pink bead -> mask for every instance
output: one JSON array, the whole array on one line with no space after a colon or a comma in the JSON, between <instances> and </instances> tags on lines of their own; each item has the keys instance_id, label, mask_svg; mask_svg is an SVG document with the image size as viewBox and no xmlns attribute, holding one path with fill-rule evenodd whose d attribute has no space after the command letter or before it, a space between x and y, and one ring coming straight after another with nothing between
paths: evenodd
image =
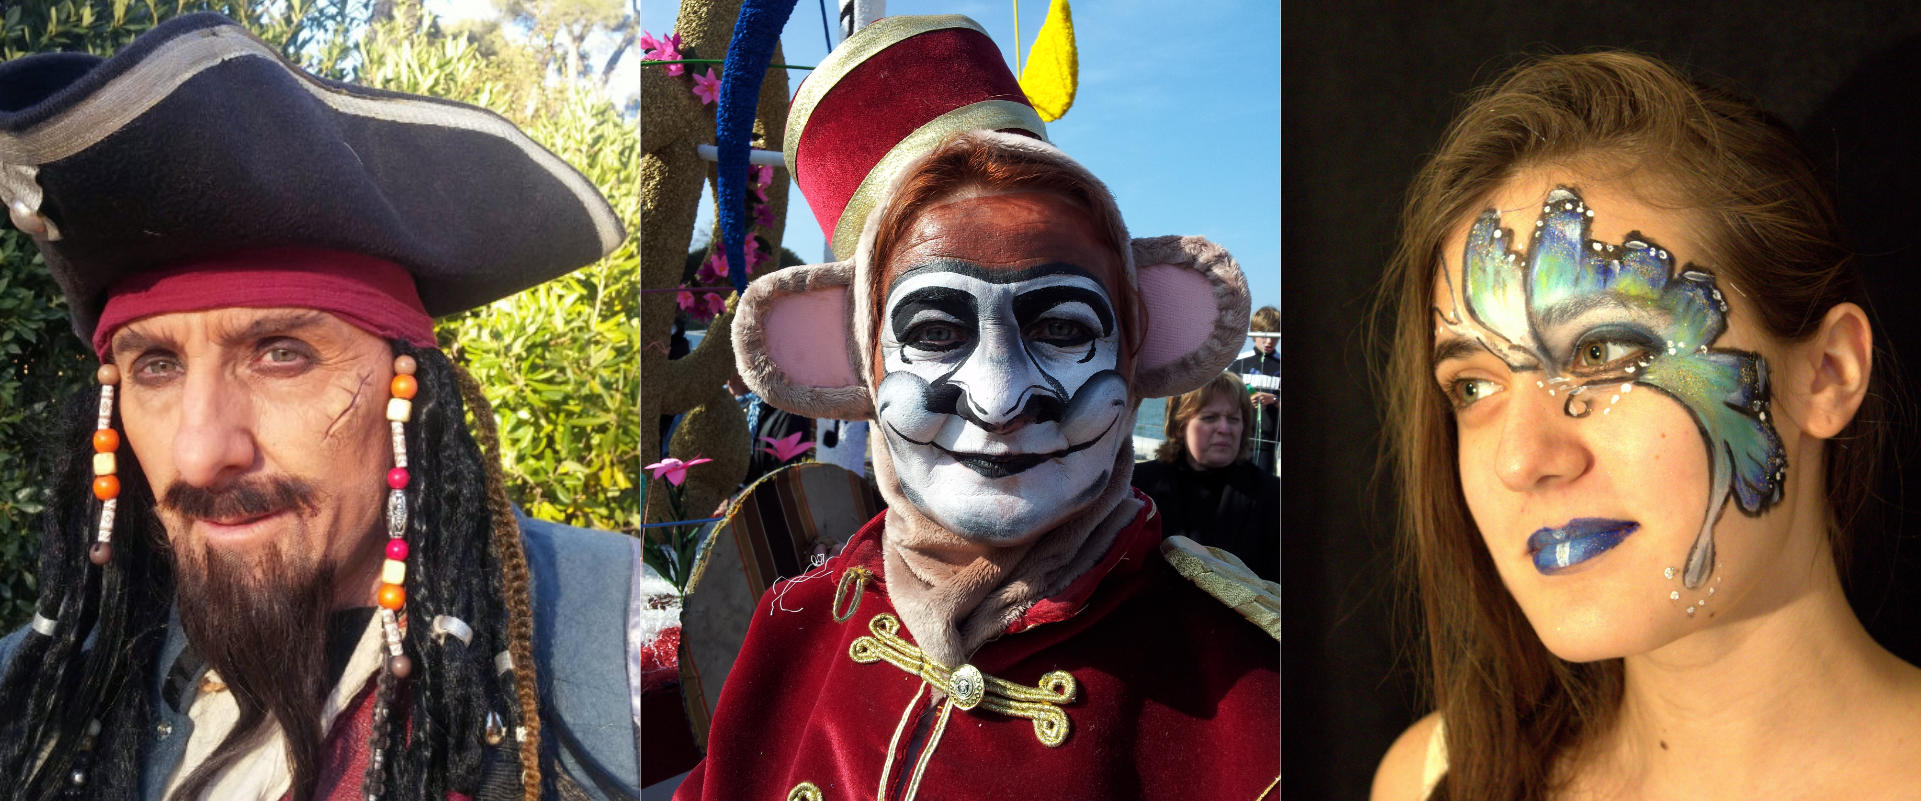
<instances>
[{"instance_id":1,"label":"pink bead","mask_svg":"<svg viewBox=\"0 0 1921 801\"><path fill-rule=\"evenodd\" d=\"M386 558L397 561L403 561L408 557L409 549L407 542L403 539L396 538L389 541L386 547Z\"/></svg>"},{"instance_id":2,"label":"pink bead","mask_svg":"<svg viewBox=\"0 0 1921 801\"><path fill-rule=\"evenodd\" d=\"M390 470L387 476L387 482L391 488L396 490L403 489L408 485L409 479L408 471L404 468L397 467Z\"/></svg>"}]
</instances>

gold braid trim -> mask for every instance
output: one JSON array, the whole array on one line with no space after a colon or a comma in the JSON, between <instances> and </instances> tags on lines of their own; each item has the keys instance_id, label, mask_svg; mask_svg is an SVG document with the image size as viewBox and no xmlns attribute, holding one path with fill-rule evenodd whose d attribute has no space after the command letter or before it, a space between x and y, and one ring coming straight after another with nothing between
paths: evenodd
<instances>
[{"instance_id":1,"label":"gold braid trim","mask_svg":"<svg viewBox=\"0 0 1921 801\"><path fill-rule=\"evenodd\" d=\"M835 622L844 622L852 616L860 604L864 587L872 576L872 572L863 567L855 566L847 569L843 572L839 581L830 611ZM852 604L844 612L840 612L844 596L850 583L854 584Z\"/></svg>"},{"instance_id":2,"label":"gold braid trim","mask_svg":"<svg viewBox=\"0 0 1921 801\"><path fill-rule=\"evenodd\" d=\"M1043 675L1037 685L1031 687L986 675L970 664L951 669L929 658L916 646L899 636L900 621L894 615L883 613L871 618L869 627L874 636L861 636L850 643L849 654L854 661L864 664L885 661L922 679L948 696L949 703L964 710L971 710L977 706L1005 715L1032 720L1038 741L1050 747L1060 746L1071 731L1070 719L1058 705L1074 702L1078 697L1078 684L1066 671L1053 671Z\"/></svg>"},{"instance_id":3,"label":"gold braid trim","mask_svg":"<svg viewBox=\"0 0 1921 801\"><path fill-rule=\"evenodd\" d=\"M824 795L820 788L811 782L807 781L802 781L787 794L787 801L824 801Z\"/></svg>"}]
</instances>

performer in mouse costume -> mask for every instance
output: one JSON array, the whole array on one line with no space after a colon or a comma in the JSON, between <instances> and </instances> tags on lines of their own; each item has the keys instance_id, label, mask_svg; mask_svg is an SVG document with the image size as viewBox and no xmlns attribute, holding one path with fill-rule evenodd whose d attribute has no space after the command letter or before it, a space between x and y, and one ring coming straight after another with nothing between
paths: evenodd
<instances>
[{"instance_id":1,"label":"performer in mouse costume","mask_svg":"<svg viewBox=\"0 0 1921 801\"><path fill-rule=\"evenodd\" d=\"M550 798L567 789L603 799L633 797L639 780L623 632L638 550L632 539L516 518L500 482L491 411L470 377L437 348L432 318L492 301L594 261L621 243L620 221L590 182L502 118L477 108L315 79L225 17L204 13L163 22L110 59L68 52L0 63L0 195L15 226L31 235L69 302L75 331L99 354L98 387L67 403L66 427L47 441L61 452L40 537L39 596L31 624L0 642L0 799L350 799Z\"/></svg>"},{"instance_id":2,"label":"performer in mouse costume","mask_svg":"<svg viewBox=\"0 0 1921 801\"><path fill-rule=\"evenodd\" d=\"M990 39L971 19L948 17L886 17L846 40L799 88L786 136L787 163L843 262L786 269L756 281L740 302L734 329L739 372L771 404L813 417L874 420L874 470L889 509L855 534L838 557L767 592L719 699L705 760L680 787L676 799L1255 798L1276 794L1279 769L1278 627L1273 585L1255 580L1236 560L1180 540L1163 542L1152 505L1130 488L1133 419L1140 398L1181 393L1218 375L1241 343L1248 311L1245 281L1228 253L1198 237L1130 239L1108 190L1052 144Z\"/></svg>"}]
</instances>

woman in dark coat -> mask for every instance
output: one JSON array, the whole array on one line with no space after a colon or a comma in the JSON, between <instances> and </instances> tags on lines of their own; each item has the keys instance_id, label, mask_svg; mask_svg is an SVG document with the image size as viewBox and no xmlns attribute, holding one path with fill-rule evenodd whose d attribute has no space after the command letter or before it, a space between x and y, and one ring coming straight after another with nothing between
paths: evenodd
<instances>
[{"instance_id":1,"label":"woman in dark coat","mask_svg":"<svg viewBox=\"0 0 1921 801\"><path fill-rule=\"evenodd\" d=\"M1261 470L1249 461L1251 439L1245 433L1254 411L1242 380L1233 373L1223 373L1205 386L1169 400L1165 426L1165 440L1153 460L1136 464L1132 484L1152 498L1162 517L1162 531L1165 536L1181 535L1233 553L1265 580L1279 581L1279 479L1272 474Z\"/></svg>"}]
</instances>

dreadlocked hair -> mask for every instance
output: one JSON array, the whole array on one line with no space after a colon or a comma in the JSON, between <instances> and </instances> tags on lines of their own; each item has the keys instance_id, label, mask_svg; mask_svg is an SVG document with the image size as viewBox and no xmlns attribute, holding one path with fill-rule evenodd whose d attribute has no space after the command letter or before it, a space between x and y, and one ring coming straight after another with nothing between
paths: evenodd
<instances>
[{"instance_id":1,"label":"dreadlocked hair","mask_svg":"<svg viewBox=\"0 0 1921 801\"><path fill-rule=\"evenodd\" d=\"M500 447L492 408L472 375L456 365L454 369L461 395L473 408L476 427L486 451L482 462L488 490L488 504L494 520L490 541L501 568L496 575L503 582L504 598L510 612L507 629L512 660L518 719L523 730L519 745L526 801L538 801L542 780L536 663L533 656L533 614L530 573L517 522L506 493L500 469Z\"/></svg>"},{"instance_id":2,"label":"dreadlocked hair","mask_svg":"<svg viewBox=\"0 0 1921 801\"><path fill-rule=\"evenodd\" d=\"M441 801L451 792L476 795L485 776L503 771L488 761L514 760L528 801L541 798L542 777L557 775L540 746L529 572L518 526L500 480L493 414L470 377L439 351L394 341L394 352L415 358L419 391L406 435L411 473L405 651L415 666L410 678L398 682L384 669L374 684L380 707L365 786L386 801ZM167 666L157 664L175 594L173 566L151 488L128 448L123 452L112 561L98 568L87 559L101 505L91 494L91 444L98 406L97 390L70 398L55 436L37 445L59 454L43 520L37 613L55 622L51 636L27 630L0 676L0 778L0 801L131 798L139 794L144 753L154 734L151 690ZM517 751L488 748L483 737L489 712L500 712L521 734ZM433 635L432 621L442 614L470 623L472 640ZM466 425L464 395L489 454L485 459ZM511 653L513 670L495 670L495 656ZM296 788L294 798L308 798L315 788Z\"/></svg>"},{"instance_id":3,"label":"dreadlocked hair","mask_svg":"<svg viewBox=\"0 0 1921 801\"><path fill-rule=\"evenodd\" d=\"M173 591L171 561L158 550L164 536L153 513L154 495L129 453L116 516L113 559L98 568L87 559L101 505L91 492L91 436L95 428L99 388L70 397L53 434L36 445L58 454L42 523L36 614L54 621L51 635L26 630L0 678L0 775L9 778L0 789L0 798L15 801L49 799L66 792L69 798L125 799L137 795L141 756L151 717L149 683L172 605Z\"/></svg>"},{"instance_id":4,"label":"dreadlocked hair","mask_svg":"<svg viewBox=\"0 0 1921 801\"><path fill-rule=\"evenodd\" d=\"M473 406L474 425L491 447L496 440L492 413L476 390L463 393L473 380L438 350L395 341L394 352L414 357L419 388L408 433L409 472L413 477L407 532L413 566L408 573L404 647L415 667L404 689L389 681L376 689L400 725L378 727L373 747L387 752L383 765L370 764L367 788L385 787L384 799L438 801L451 791L474 796L487 772L489 753L483 737L489 711L508 710L505 717L524 731L517 755L526 799L540 798L541 757L538 746L539 719L533 672L532 615L525 556L512 508L507 503L494 454L483 456L467 426L463 397ZM471 644L451 636L433 637L432 621L442 614L471 623ZM513 654L513 671L495 671L495 656L503 652Z\"/></svg>"}]
</instances>

